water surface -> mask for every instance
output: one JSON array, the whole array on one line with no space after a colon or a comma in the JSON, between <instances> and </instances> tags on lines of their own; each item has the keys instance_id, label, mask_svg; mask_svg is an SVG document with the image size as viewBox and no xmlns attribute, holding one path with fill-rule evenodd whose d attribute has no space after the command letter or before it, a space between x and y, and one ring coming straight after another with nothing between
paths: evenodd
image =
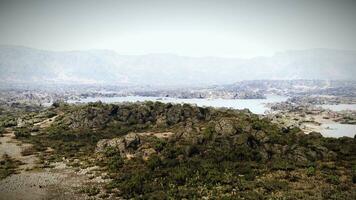
<instances>
[{"instance_id":1,"label":"water surface","mask_svg":"<svg viewBox=\"0 0 356 200\"><path fill-rule=\"evenodd\" d=\"M329 123L327 124L323 124L320 126L324 129L321 132L323 136L328 137L336 137L336 138L345 136L350 137L354 137L356 133L356 125L346 124L333 123Z\"/></svg>"},{"instance_id":2,"label":"water surface","mask_svg":"<svg viewBox=\"0 0 356 200\"><path fill-rule=\"evenodd\" d=\"M252 112L256 114L264 114L268 109L266 106L267 103L274 103L279 102L286 101L288 97L275 95L266 95L267 99L186 99L163 97L165 98L153 97L132 96L122 97L92 97L84 98L79 101L68 101L68 103L75 103L80 102L84 103L93 102L99 101L107 103L130 102L156 101L159 101L165 103L185 103L194 104L198 106L215 107L219 108L220 107L238 109L243 109L247 108Z\"/></svg>"}]
</instances>

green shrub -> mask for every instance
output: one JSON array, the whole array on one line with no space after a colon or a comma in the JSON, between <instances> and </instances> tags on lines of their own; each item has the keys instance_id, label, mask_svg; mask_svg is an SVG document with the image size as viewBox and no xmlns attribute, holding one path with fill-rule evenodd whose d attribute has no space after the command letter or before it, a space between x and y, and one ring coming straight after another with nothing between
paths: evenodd
<instances>
[{"instance_id":1,"label":"green shrub","mask_svg":"<svg viewBox=\"0 0 356 200\"><path fill-rule=\"evenodd\" d=\"M14 133L16 138L27 138L31 136L31 135L30 131L26 128L17 128Z\"/></svg>"},{"instance_id":2,"label":"green shrub","mask_svg":"<svg viewBox=\"0 0 356 200\"><path fill-rule=\"evenodd\" d=\"M316 172L315 168L313 166L309 166L311 167L308 167L306 172L307 176L314 176Z\"/></svg>"},{"instance_id":3,"label":"green shrub","mask_svg":"<svg viewBox=\"0 0 356 200\"><path fill-rule=\"evenodd\" d=\"M100 193L100 189L98 187L92 186L88 186L90 187L86 187L82 188L81 192L84 193L85 193L89 196L95 196Z\"/></svg>"},{"instance_id":4,"label":"green shrub","mask_svg":"<svg viewBox=\"0 0 356 200\"><path fill-rule=\"evenodd\" d=\"M195 145L189 145L185 147L185 155L189 157L195 155L193 154L198 154L199 152L199 148Z\"/></svg>"},{"instance_id":5,"label":"green shrub","mask_svg":"<svg viewBox=\"0 0 356 200\"><path fill-rule=\"evenodd\" d=\"M12 127L17 126L17 123L15 119L7 119L7 120L3 122L3 126L6 127Z\"/></svg>"},{"instance_id":6,"label":"green shrub","mask_svg":"<svg viewBox=\"0 0 356 200\"><path fill-rule=\"evenodd\" d=\"M274 160L273 160L272 164L271 169L276 170L285 170L290 171L295 169L297 167L294 164L287 160L282 158L278 158Z\"/></svg>"},{"instance_id":7,"label":"green shrub","mask_svg":"<svg viewBox=\"0 0 356 200\"><path fill-rule=\"evenodd\" d=\"M5 131L4 127L0 126L0 136L2 136Z\"/></svg>"},{"instance_id":8,"label":"green shrub","mask_svg":"<svg viewBox=\"0 0 356 200\"><path fill-rule=\"evenodd\" d=\"M120 189L125 197L132 197L136 195L141 194L144 192L144 188L145 174L143 173L136 173L132 175L131 175L122 182L118 185L120 185Z\"/></svg>"},{"instance_id":9,"label":"green shrub","mask_svg":"<svg viewBox=\"0 0 356 200\"><path fill-rule=\"evenodd\" d=\"M154 169L159 167L162 163L160 157L156 155L152 155L147 161L147 165L151 170L155 170Z\"/></svg>"},{"instance_id":10,"label":"green shrub","mask_svg":"<svg viewBox=\"0 0 356 200\"><path fill-rule=\"evenodd\" d=\"M10 175L16 173L16 170L21 163L21 162L14 159L13 159L6 154L4 154L0 160L0 180L5 178Z\"/></svg>"},{"instance_id":11,"label":"green shrub","mask_svg":"<svg viewBox=\"0 0 356 200\"><path fill-rule=\"evenodd\" d=\"M209 141L213 140L215 132L215 127L214 129L213 125L209 125L204 129L203 134L203 136L204 140Z\"/></svg>"},{"instance_id":12,"label":"green shrub","mask_svg":"<svg viewBox=\"0 0 356 200\"><path fill-rule=\"evenodd\" d=\"M165 146L166 146L167 142L164 140L160 139L156 139L154 142L154 149L158 152L162 151Z\"/></svg>"},{"instance_id":13,"label":"green shrub","mask_svg":"<svg viewBox=\"0 0 356 200\"><path fill-rule=\"evenodd\" d=\"M181 185L185 184L185 183L190 176L189 171L189 169L185 167L179 167L181 166L174 168L171 175L174 181L177 185Z\"/></svg>"},{"instance_id":14,"label":"green shrub","mask_svg":"<svg viewBox=\"0 0 356 200\"><path fill-rule=\"evenodd\" d=\"M108 147L104 153L105 156L107 161L107 167L109 171L114 173L119 171L119 170L122 166L124 163L124 162L120 154L119 150L113 147Z\"/></svg>"},{"instance_id":15,"label":"green shrub","mask_svg":"<svg viewBox=\"0 0 356 200\"><path fill-rule=\"evenodd\" d=\"M263 181L263 186L266 190L270 192L283 190L287 190L288 188L288 183L286 181L274 180L269 180L264 182Z\"/></svg>"},{"instance_id":16,"label":"green shrub","mask_svg":"<svg viewBox=\"0 0 356 200\"><path fill-rule=\"evenodd\" d=\"M32 146L27 148L26 148L22 151L21 152L22 157L23 156L27 156L35 154L36 150L36 148Z\"/></svg>"},{"instance_id":17,"label":"green shrub","mask_svg":"<svg viewBox=\"0 0 356 200\"><path fill-rule=\"evenodd\" d=\"M329 175L328 177L327 175L326 181L331 184L338 185L340 183L339 176L335 175Z\"/></svg>"}]
</instances>

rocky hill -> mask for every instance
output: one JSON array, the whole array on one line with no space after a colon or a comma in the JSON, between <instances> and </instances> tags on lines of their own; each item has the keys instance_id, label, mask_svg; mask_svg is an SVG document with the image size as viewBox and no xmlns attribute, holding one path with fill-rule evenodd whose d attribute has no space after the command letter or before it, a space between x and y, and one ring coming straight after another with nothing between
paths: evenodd
<instances>
[{"instance_id":1,"label":"rocky hill","mask_svg":"<svg viewBox=\"0 0 356 200\"><path fill-rule=\"evenodd\" d=\"M22 127L15 128L15 135L21 140L32 143L42 157L44 163L66 160L69 165L83 169L94 166L99 167L99 174L106 173L107 183L98 187L101 195L91 194L98 198L113 198L118 197L126 199L202 199L322 199L353 199L356 194L356 142L354 138L346 138L335 139L322 137L320 133L305 134L297 128L289 129L281 128L267 119L253 114L246 110L237 110L204 108L183 104L166 104L155 102L116 104L104 104L99 102L81 105L72 105L57 103L50 108L35 115L22 117ZM49 117L53 120L48 126L35 124L32 119L44 120ZM53 151L45 151L48 147Z\"/></svg>"}]
</instances>

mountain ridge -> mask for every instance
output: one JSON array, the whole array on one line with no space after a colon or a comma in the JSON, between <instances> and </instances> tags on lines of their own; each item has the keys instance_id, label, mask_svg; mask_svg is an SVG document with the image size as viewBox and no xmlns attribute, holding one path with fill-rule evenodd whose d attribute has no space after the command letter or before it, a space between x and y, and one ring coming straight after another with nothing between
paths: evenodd
<instances>
[{"instance_id":1,"label":"mountain ridge","mask_svg":"<svg viewBox=\"0 0 356 200\"><path fill-rule=\"evenodd\" d=\"M0 77L3 83L96 83L106 84L169 85L202 85L231 83L242 80L265 79L315 79L338 80L355 80L353 75L356 71L356 51L350 50L316 49L300 50L294 50L278 53L270 57L257 57L248 59L215 57L193 57L170 54L121 55L111 50L64 51L49 51L20 46L0 45Z\"/></svg>"}]
</instances>

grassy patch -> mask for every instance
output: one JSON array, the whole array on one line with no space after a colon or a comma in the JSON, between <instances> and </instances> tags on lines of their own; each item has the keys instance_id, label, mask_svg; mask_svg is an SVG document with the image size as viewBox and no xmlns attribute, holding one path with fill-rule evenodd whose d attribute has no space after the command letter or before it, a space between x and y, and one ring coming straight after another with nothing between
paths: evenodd
<instances>
[{"instance_id":1,"label":"grassy patch","mask_svg":"<svg viewBox=\"0 0 356 200\"><path fill-rule=\"evenodd\" d=\"M21 163L21 162L14 159L13 159L6 154L4 154L0 161L0 179L3 179L11 175L12 174L16 173L16 169L18 168Z\"/></svg>"}]
</instances>

